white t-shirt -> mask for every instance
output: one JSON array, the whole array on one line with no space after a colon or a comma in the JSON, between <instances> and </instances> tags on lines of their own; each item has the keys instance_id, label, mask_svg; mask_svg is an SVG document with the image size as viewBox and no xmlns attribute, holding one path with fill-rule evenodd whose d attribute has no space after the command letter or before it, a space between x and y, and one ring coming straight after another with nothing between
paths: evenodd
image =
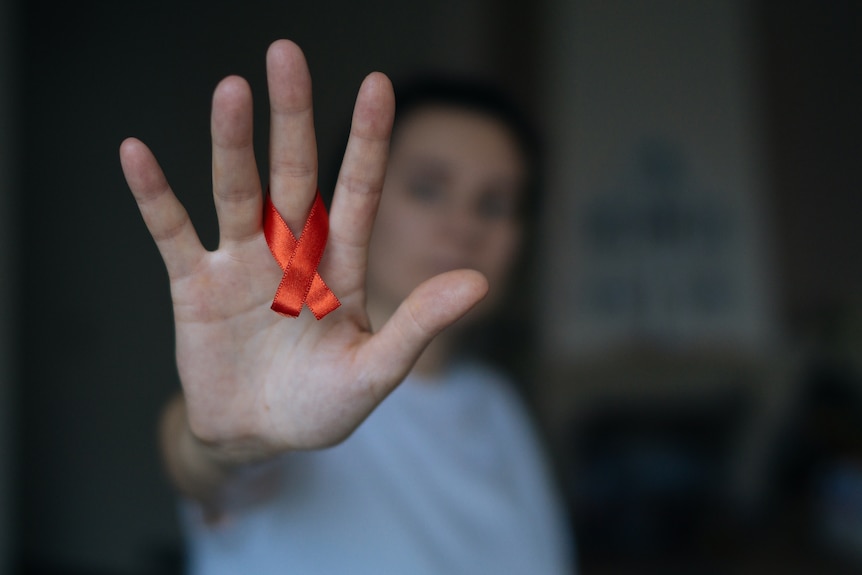
<instances>
[{"instance_id":1,"label":"white t-shirt","mask_svg":"<svg viewBox=\"0 0 862 575\"><path fill-rule=\"evenodd\" d=\"M571 573L572 542L531 425L511 388L496 373L473 364L459 366L436 380L423 380L413 375L397 388L348 440L331 449L287 454L276 463L283 467L278 496L235 515L213 528L205 525L196 506L187 504L184 513L189 545L190 574L196 575L279 574L326 575L518 574L545 575Z\"/></svg>"}]
</instances>

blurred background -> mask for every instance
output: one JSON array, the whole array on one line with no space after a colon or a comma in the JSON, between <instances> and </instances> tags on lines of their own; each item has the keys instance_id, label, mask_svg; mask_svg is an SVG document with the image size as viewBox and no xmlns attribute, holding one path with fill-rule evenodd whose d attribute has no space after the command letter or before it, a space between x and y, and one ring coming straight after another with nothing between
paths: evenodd
<instances>
[{"instance_id":1,"label":"blurred background","mask_svg":"<svg viewBox=\"0 0 862 575\"><path fill-rule=\"evenodd\" d=\"M546 209L535 268L537 355L528 363L526 393L545 435L576 532L582 573L849 573L862 571L862 214L862 4L854 0L701 0L444 0L423 3L394 0L97 3L0 1L0 573L141 574L177 572L181 552L173 496L160 470L155 440L156 415L177 384L166 274L122 178L116 150L124 137L135 134L153 148L209 247L217 235L209 193L209 106L212 89L228 73L248 77L255 93L258 151L265 150L267 131L264 53L272 39L291 37L304 48L312 70L324 187L330 185L356 89L367 72L382 69L396 79L426 69L485 76L510 90L534 116L547 144Z\"/></svg>"}]
</instances>

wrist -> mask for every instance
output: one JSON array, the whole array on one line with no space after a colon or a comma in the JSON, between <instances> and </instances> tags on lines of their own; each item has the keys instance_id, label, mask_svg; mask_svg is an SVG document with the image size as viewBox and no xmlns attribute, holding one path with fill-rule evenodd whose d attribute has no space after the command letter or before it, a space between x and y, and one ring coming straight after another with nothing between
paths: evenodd
<instances>
[{"instance_id":1,"label":"wrist","mask_svg":"<svg viewBox=\"0 0 862 575\"><path fill-rule=\"evenodd\" d=\"M224 487L239 468L239 464L230 462L228 458L219 456L216 449L208 445L196 436L189 425L185 401L182 394L178 394L165 407L160 424L161 448L166 469L173 484L185 496L203 503L213 503L219 500Z\"/></svg>"}]
</instances>

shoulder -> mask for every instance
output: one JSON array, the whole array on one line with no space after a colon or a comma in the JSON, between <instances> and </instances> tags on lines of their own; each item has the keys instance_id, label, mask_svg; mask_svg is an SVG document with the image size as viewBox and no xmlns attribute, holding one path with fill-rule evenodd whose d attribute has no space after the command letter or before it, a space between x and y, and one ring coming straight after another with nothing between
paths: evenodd
<instances>
[{"instance_id":1,"label":"shoulder","mask_svg":"<svg viewBox=\"0 0 862 575\"><path fill-rule=\"evenodd\" d=\"M466 394L473 395L496 414L498 422L508 427L511 431L532 436L534 432L532 415L528 410L524 400L513 379L503 371L486 363L472 361L460 364L454 369L451 383L453 388L458 387Z\"/></svg>"},{"instance_id":2,"label":"shoulder","mask_svg":"<svg viewBox=\"0 0 862 575\"><path fill-rule=\"evenodd\" d=\"M492 365L477 361L469 361L459 365L456 369L457 377L474 386L486 393L497 397L502 401L520 407L524 404L523 400L514 380L504 371Z\"/></svg>"},{"instance_id":3,"label":"shoulder","mask_svg":"<svg viewBox=\"0 0 862 575\"><path fill-rule=\"evenodd\" d=\"M458 363L450 370L448 379L451 383L493 395L508 396L514 397L514 384L511 378L503 371L487 363L472 360Z\"/></svg>"}]
</instances>

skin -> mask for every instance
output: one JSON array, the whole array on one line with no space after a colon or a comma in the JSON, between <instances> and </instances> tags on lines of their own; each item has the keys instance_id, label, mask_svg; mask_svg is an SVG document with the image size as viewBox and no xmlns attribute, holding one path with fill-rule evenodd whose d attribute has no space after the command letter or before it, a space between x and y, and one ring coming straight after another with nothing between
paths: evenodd
<instances>
[{"instance_id":1,"label":"skin","mask_svg":"<svg viewBox=\"0 0 862 575\"><path fill-rule=\"evenodd\" d=\"M169 274L177 343L176 356L183 392L167 405L161 424L162 449L168 472L178 488L218 516L220 492L241 464L264 460L289 450L323 448L344 440L405 377L435 336L478 304L488 292L488 277L504 274L503 254L493 249L477 250L473 259L447 259L412 273L406 281L370 297L365 282L378 287L399 276L398 260L377 249L372 273L366 278L373 226L384 185L394 107L392 85L384 75L375 72L364 79L357 96L349 140L331 205L329 242L318 271L342 302L342 307L318 322L306 309L298 319L285 319L268 309L282 272L269 253L262 231L262 187L252 149L252 100L249 85L239 77L227 77L216 87L212 105L213 196L220 226L219 248L211 253L203 248L185 210L169 186L152 152L140 141L129 137L119 148L124 174L145 222L163 258ZM271 122L269 183L274 204L296 235L301 230L317 186L317 155L313 124L311 82L305 59L297 45L284 40L273 43L266 54ZM418 217L415 227L428 226L427 242L442 232L430 222L394 202L385 204L373 242L383 244L405 217ZM446 199L446 211L460 226L471 210L454 209ZM398 187L387 182L387 190L396 200ZM389 173L394 183L400 175L393 169Z\"/></svg>"},{"instance_id":2,"label":"skin","mask_svg":"<svg viewBox=\"0 0 862 575\"><path fill-rule=\"evenodd\" d=\"M416 286L436 274L458 269L472 269L483 273L491 287L488 298L457 325L438 335L418 360L415 371L432 374L444 365L457 327L476 320L496 307L521 243L522 228L519 215L519 201L525 185L526 169L523 155L508 128L497 119L464 109L435 105L420 108L401 120L388 165L383 196L371 240L368 272L369 306L373 324L382 325Z\"/></svg>"}]
</instances>

